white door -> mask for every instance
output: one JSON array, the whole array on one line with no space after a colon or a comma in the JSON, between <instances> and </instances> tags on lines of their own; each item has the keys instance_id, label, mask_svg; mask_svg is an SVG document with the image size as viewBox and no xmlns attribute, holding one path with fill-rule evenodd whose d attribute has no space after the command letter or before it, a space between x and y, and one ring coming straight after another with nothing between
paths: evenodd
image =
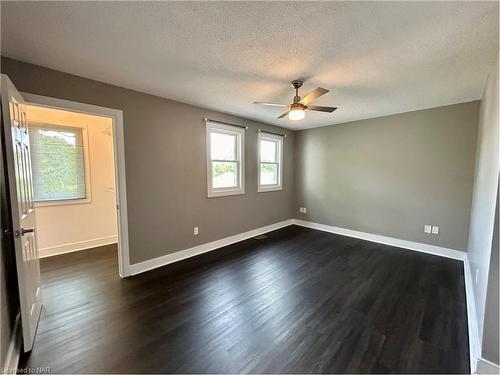
<instances>
[{"instance_id":1,"label":"white door","mask_svg":"<svg viewBox=\"0 0 500 375\"><path fill-rule=\"evenodd\" d=\"M19 290L24 351L26 352L32 349L42 305L40 268L38 254L31 165L29 136L26 118L26 106L20 94L7 76L2 73L1 78L1 103L5 148L6 165L8 192L10 199L13 232Z\"/></svg>"}]
</instances>

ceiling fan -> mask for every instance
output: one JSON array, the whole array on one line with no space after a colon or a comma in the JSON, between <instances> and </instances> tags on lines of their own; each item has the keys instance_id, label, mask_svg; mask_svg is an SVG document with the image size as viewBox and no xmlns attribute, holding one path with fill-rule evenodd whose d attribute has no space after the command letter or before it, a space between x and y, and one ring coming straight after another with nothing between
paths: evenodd
<instances>
[{"instance_id":1,"label":"ceiling fan","mask_svg":"<svg viewBox=\"0 0 500 375\"><path fill-rule=\"evenodd\" d=\"M254 102L254 104L258 104L270 106L287 107L290 109L277 118L280 119L288 116L290 120L300 120L304 119L306 110L325 112L331 113L337 109L337 107L333 107L309 105L315 99L329 92L329 90L319 87L318 87L302 98L299 96L298 91L303 84L303 80L293 80L292 84L295 90L295 95L293 99L293 103L289 105L287 104L282 104L262 102Z\"/></svg>"}]
</instances>

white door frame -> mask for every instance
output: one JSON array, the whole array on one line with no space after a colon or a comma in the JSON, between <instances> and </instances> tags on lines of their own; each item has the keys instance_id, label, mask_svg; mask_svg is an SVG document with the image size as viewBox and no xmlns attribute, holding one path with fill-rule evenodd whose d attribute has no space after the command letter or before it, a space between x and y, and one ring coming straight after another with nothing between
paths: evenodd
<instances>
[{"instance_id":1,"label":"white door frame","mask_svg":"<svg viewBox=\"0 0 500 375\"><path fill-rule=\"evenodd\" d=\"M115 167L115 176L117 215L118 249L119 275L123 278L131 275L130 268L128 227L126 189L125 164L123 121L123 112L120 110L87 104L66 100L21 92L21 94L28 104L49 108L71 111L85 114L111 118L112 122L113 136L113 147Z\"/></svg>"}]
</instances>

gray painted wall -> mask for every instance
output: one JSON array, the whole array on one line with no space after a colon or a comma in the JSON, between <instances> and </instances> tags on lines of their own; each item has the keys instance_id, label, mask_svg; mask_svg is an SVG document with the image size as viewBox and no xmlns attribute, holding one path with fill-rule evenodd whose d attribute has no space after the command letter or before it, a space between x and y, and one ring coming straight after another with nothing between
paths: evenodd
<instances>
[{"instance_id":1,"label":"gray painted wall","mask_svg":"<svg viewBox=\"0 0 500 375\"><path fill-rule=\"evenodd\" d=\"M292 217L294 133L283 129L185 104L90 80L2 57L2 72L6 73L20 91L65 99L123 110L124 126L130 253L131 263L136 263L288 219ZM206 154L204 117L240 124L247 124L245 157L246 195L207 199L206 178ZM257 131L258 127L288 134L284 144L284 191L257 193ZM199 226L199 236L193 236L193 226Z\"/></svg>"},{"instance_id":2,"label":"gray painted wall","mask_svg":"<svg viewBox=\"0 0 500 375\"><path fill-rule=\"evenodd\" d=\"M474 283L474 293L480 340L483 340L483 327L488 280L488 275L490 267L491 248L494 224L499 172L499 119L498 72L499 66L498 61L492 68L481 103L479 125L474 185L473 201L471 210L468 255L473 279L478 279Z\"/></svg>"},{"instance_id":3,"label":"gray painted wall","mask_svg":"<svg viewBox=\"0 0 500 375\"><path fill-rule=\"evenodd\" d=\"M353 122L297 132L296 137L296 181L295 218L344 228L466 251L469 216L472 194L479 102L465 103ZM440 226L440 235L423 234L424 223ZM302 206L307 208L307 214L300 214L297 209Z\"/></svg>"}]
</instances>

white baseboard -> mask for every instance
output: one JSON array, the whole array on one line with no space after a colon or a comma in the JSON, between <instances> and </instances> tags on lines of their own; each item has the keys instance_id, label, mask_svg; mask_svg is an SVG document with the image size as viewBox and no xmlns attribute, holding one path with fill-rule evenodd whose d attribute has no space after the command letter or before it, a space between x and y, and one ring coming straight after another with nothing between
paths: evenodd
<instances>
[{"instance_id":1,"label":"white baseboard","mask_svg":"<svg viewBox=\"0 0 500 375\"><path fill-rule=\"evenodd\" d=\"M473 280L470 265L467 257L464 261L464 273L466 297L469 340L469 347L470 361L471 373L475 373L477 370L477 364L481 354L481 343L479 337L479 328L477 320L476 306L473 285Z\"/></svg>"},{"instance_id":2,"label":"white baseboard","mask_svg":"<svg viewBox=\"0 0 500 375\"><path fill-rule=\"evenodd\" d=\"M22 341L20 319L20 313L16 317L13 331L11 337L9 346L4 363L2 365L2 374L15 374L18 367L21 351Z\"/></svg>"},{"instance_id":3,"label":"white baseboard","mask_svg":"<svg viewBox=\"0 0 500 375\"><path fill-rule=\"evenodd\" d=\"M295 219L292 219L292 223L301 226L324 231L374 242L392 246L445 257L464 261L466 257L466 253L462 251L431 245L405 240L385 236L363 232L312 222Z\"/></svg>"},{"instance_id":4,"label":"white baseboard","mask_svg":"<svg viewBox=\"0 0 500 375\"><path fill-rule=\"evenodd\" d=\"M84 250L95 247L102 246L110 244L117 243L117 235L110 236L104 237L88 240L65 244L60 245L56 246L43 248L39 249L39 257L43 258L63 254L77 251Z\"/></svg>"},{"instance_id":5,"label":"white baseboard","mask_svg":"<svg viewBox=\"0 0 500 375\"><path fill-rule=\"evenodd\" d=\"M483 358L480 358L477 360L476 373L481 374L500 374L500 367L499 365L492 362Z\"/></svg>"},{"instance_id":6,"label":"white baseboard","mask_svg":"<svg viewBox=\"0 0 500 375\"><path fill-rule=\"evenodd\" d=\"M138 263L130 265L130 274L135 275L156 268L181 260L207 252L271 231L294 224L297 225L361 239L369 241L417 251L445 257L464 261L466 258L466 253L461 251L452 249L409 241L368 233L316 223L294 219L290 219L284 221L232 236L162 256Z\"/></svg>"},{"instance_id":7,"label":"white baseboard","mask_svg":"<svg viewBox=\"0 0 500 375\"><path fill-rule=\"evenodd\" d=\"M138 263L130 265L130 271L131 275L135 275L153 269L172 263L207 252L250 238L275 230L288 226L292 224L292 219L287 220L256 229L204 244L152 259Z\"/></svg>"}]
</instances>

